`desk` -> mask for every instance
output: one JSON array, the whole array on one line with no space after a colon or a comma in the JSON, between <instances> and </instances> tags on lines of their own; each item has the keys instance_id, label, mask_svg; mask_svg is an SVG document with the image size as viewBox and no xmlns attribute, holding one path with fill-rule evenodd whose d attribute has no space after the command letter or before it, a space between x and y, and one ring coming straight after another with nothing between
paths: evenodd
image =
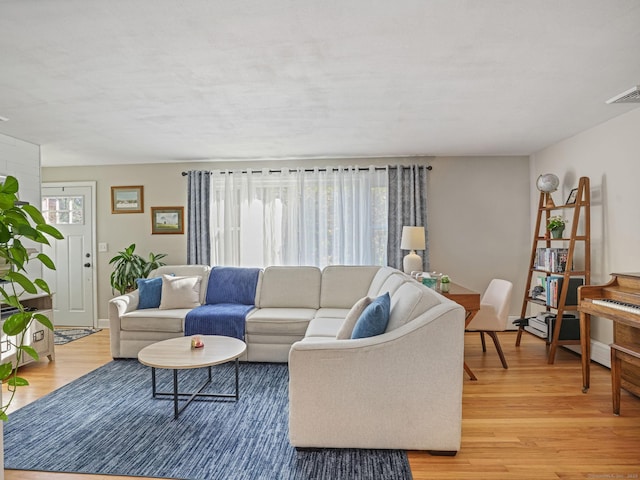
<instances>
[{"instance_id":1,"label":"desk","mask_svg":"<svg viewBox=\"0 0 640 480\"><path fill-rule=\"evenodd\" d=\"M440 292L442 295L459 304L466 310L465 324L465 329L480 309L480 293L473 291L454 283L450 283L450 291L447 293ZM468 366L465 360L464 368L471 380L477 380L477 378Z\"/></svg>"}]
</instances>

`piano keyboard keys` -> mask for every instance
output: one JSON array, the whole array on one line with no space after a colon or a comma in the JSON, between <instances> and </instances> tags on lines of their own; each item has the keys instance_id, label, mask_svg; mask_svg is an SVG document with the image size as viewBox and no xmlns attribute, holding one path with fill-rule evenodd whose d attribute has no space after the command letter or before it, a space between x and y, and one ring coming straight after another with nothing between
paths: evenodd
<instances>
[{"instance_id":1,"label":"piano keyboard keys","mask_svg":"<svg viewBox=\"0 0 640 480\"><path fill-rule=\"evenodd\" d=\"M609 299L593 299L592 302L593 304L600 305L626 312L636 314L640 314L640 305Z\"/></svg>"}]
</instances>

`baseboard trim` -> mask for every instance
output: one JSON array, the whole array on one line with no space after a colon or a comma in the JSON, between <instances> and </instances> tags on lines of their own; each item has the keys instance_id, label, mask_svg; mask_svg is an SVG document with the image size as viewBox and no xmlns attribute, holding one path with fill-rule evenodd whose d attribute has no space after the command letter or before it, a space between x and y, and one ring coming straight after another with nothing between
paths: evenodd
<instances>
[{"instance_id":1,"label":"baseboard trim","mask_svg":"<svg viewBox=\"0 0 640 480\"><path fill-rule=\"evenodd\" d=\"M608 368L611 368L611 364L610 349L609 345L603 343L592 339L591 342L591 360L592 360ZM568 349L580 354L581 350L581 347L572 345L564 347Z\"/></svg>"},{"instance_id":2,"label":"baseboard trim","mask_svg":"<svg viewBox=\"0 0 640 480\"><path fill-rule=\"evenodd\" d=\"M592 360L608 368L611 368L611 364L610 349L609 345L603 343L592 339L591 342L591 360ZM510 315L506 331L518 330L517 326L513 325L513 321L521 317L519 317ZM574 345L565 346L565 348L580 354L581 350L580 346Z\"/></svg>"},{"instance_id":3,"label":"baseboard trim","mask_svg":"<svg viewBox=\"0 0 640 480\"><path fill-rule=\"evenodd\" d=\"M97 328L106 329L104 328L109 328L109 320L107 319L98 319L98 320Z\"/></svg>"}]
</instances>

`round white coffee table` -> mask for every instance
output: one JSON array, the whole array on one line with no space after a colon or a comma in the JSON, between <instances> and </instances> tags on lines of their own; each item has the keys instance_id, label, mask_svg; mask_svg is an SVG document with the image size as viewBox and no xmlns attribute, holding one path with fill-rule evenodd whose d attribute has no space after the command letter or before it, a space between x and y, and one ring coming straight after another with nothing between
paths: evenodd
<instances>
[{"instance_id":1,"label":"round white coffee table","mask_svg":"<svg viewBox=\"0 0 640 480\"><path fill-rule=\"evenodd\" d=\"M195 349L191 349L191 337L177 337L152 344L142 349L138 354L138 360L143 364L151 367L152 379L152 393L154 398L172 398L174 405L174 420L195 399L201 397L218 397L239 399L239 363L238 359L246 350L246 344L239 339L223 336L214 336L200 335L205 347ZM235 360L235 394L211 393L200 393L211 382L212 376L211 366L228 362ZM178 370L203 368L208 366L208 378L195 392L181 393L178 389ZM156 386L156 368L173 369L173 392L158 392ZM180 397L189 397L180 404Z\"/></svg>"}]
</instances>

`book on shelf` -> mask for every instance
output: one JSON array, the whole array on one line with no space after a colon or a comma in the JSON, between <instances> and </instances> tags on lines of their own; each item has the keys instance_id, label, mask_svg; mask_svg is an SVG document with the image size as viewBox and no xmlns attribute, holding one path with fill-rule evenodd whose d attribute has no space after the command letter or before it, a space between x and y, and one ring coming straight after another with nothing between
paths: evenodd
<instances>
[{"instance_id":1,"label":"book on shelf","mask_svg":"<svg viewBox=\"0 0 640 480\"><path fill-rule=\"evenodd\" d=\"M564 280L563 276L549 276L546 280L546 304L553 308L557 308L559 304L559 301ZM584 278L574 277L569 279L569 283L564 305L576 306L578 300L577 291L578 287L584 284Z\"/></svg>"},{"instance_id":2,"label":"book on shelf","mask_svg":"<svg viewBox=\"0 0 640 480\"><path fill-rule=\"evenodd\" d=\"M536 256L534 264L534 269L557 273L563 273L567 270L568 256L569 248L547 248L541 247L536 249Z\"/></svg>"}]
</instances>

